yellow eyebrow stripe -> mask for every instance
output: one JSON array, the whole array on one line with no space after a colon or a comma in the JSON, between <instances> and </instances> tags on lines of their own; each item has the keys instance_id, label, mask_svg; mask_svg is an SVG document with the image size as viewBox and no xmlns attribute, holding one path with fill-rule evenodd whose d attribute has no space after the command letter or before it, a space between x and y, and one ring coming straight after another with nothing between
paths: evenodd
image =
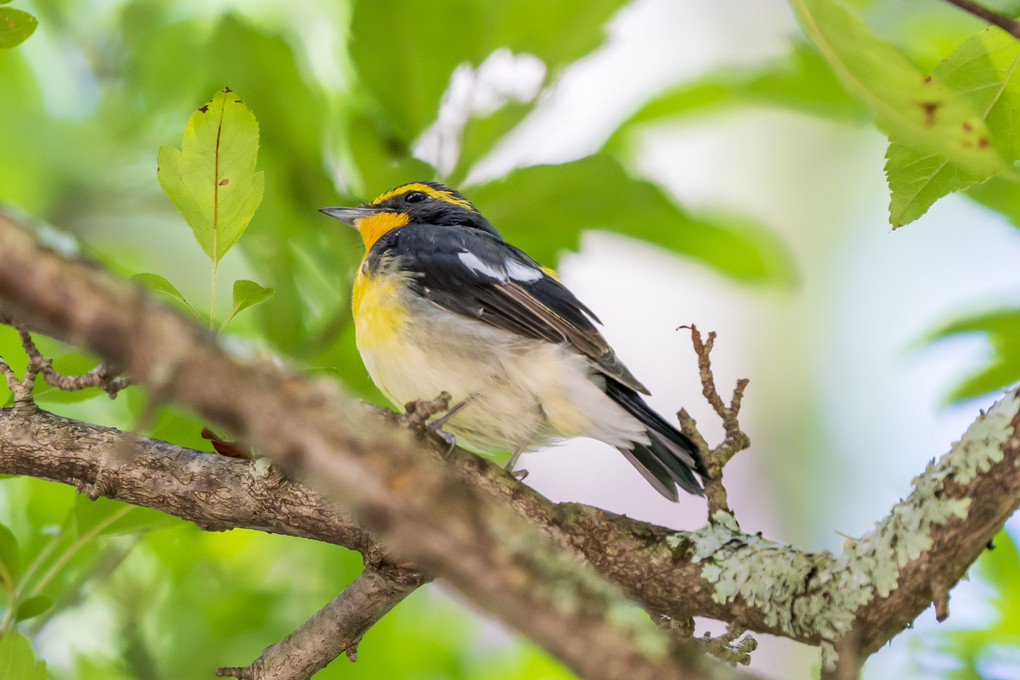
<instances>
[{"instance_id":1,"label":"yellow eyebrow stripe","mask_svg":"<svg viewBox=\"0 0 1020 680\"><path fill-rule=\"evenodd\" d=\"M467 209L474 211L473 207L467 200L460 198L449 191L439 190L422 183L412 183L398 187L380 195L372 201L371 205L377 205L386 200L403 194L412 191L419 191L433 198Z\"/></svg>"}]
</instances>

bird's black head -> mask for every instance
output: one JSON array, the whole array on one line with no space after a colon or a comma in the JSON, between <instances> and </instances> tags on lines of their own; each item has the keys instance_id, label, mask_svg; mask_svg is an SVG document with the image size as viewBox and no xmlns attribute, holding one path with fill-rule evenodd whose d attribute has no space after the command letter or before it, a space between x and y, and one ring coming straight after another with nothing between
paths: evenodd
<instances>
[{"instance_id":1,"label":"bird's black head","mask_svg":"<svg viewBox=\"0 0 1020 680\"><path fill-rule=\"evenodd\" d=\"M436 182L414 182L399 186L382 194L372 201L355 208L322 208L322 212L341 220L358 229L368 249L379 237L391 230L409 224L434 224L478 229L502 237L499 233L478 211L469 201L456 191Z\"/></svg>"}]
</instances>

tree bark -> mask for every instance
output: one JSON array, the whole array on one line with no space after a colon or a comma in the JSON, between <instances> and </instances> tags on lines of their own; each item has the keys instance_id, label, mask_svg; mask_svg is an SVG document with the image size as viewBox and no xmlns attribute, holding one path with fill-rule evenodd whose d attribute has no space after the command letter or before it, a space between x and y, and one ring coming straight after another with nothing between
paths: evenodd
<instances>
[{"instance_id":1,"label":"tree bark","mask_svg":"<svg viewBox=\"0 0 1020 680\"><path fill-rule=\"evenodd\" d=\"M41 249L33 238L0 217L0 310L45 332L94 351L150 388L156 398L175 401L228 429L321 490L350 514L332 510L336 525L322 529L346 546L362 545L368 562L386 563L389 552L447 580L476 603L524 632L585 677L733 677L731 669L705 662L647 621L620 616L629 607L619 587L653 615L710 617L823 647L826 669L835 669L835 651L863 659L900 631L932 602L944 613L947 594L1020 502L1020 392L1011 391L973 425L951 451L916 477L914 491L861 539L849 543L841 554L810 553L741 532L729 513L716 512L707 526L695 532L677 532L575 504L554 505L485 460L456 449L444 465L385 420L328 386L267 366L239 365L224 353L209 334L153 302L139 290L94 268ZM63 470L58 463L27 462L47 429L31 425L33 418L56 418L19 408L3 412L0 425L0 469L67 481L86 480L86 488L136 503L144 493L120 478L133 469L142 477L161 464L138 455L124 461L95 450L82 454L83 441L107 435L84 424L58 423L49 452L89 458ZM265 491L265 513L248 513L235 525L222 512L192 501L148 499L209 527L249 526L325 540L280 494L304 487L281 481L276 489ZM173 448L167 452L188 469L196 463L235 471L242 487L261 463L218 460Z\"/></svg>"}]
</instances>

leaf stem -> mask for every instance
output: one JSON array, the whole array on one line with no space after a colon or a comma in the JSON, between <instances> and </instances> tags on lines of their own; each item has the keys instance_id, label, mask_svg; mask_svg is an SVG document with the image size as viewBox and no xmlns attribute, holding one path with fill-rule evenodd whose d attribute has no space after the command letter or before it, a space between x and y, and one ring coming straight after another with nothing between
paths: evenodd
<instances>
[{"instance_id":1,"label":"leaf stem","mask_svg":"<svg viewBox=\"0 0 1020 680\"><path fill-rule=\"evenodd\" d=\"M215 330L215 316L216 294L216 287L218 262L214 258L212 262L211 281L210 318L209 323L210 330ZM214 236L214 245L215 243L215 234Z\"/></svg>"}]
</instances>

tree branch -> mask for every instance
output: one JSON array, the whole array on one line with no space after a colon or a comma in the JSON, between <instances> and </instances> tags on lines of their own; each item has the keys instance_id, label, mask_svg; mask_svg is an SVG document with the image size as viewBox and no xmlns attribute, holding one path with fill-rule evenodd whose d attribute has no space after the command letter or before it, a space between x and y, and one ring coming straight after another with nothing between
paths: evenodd
<instances>
[{"instance_id":1,"label":"tree branch","mask_svg":"<svg viewBox=\"0 0 1020 680\"><path fill-rule=\"evenodd\" d=\"M1001 14L989 9L978 3L971 0L945 0L949 3L991 24L1001 28L1020 40L1020 23L1008 16Z\"/></svg>"},{"instance_id":2,"label":"tree branch","mask_svg":"<svg viewBox=\"0 0 1020 680\"><path fill-rule=\"evenodd\" d=\"M29 358L30 363L38 373L42 375L48 384L63 391L76 391L86 389L90 387L97 387L108 393L111 398L115 398L119 392L133 383L129 378L117 377L118 371L105 362L100 364L95 368L82 375L76 376L70 376L59 373L53 367L51 361L43 356L36 346L28 330L14 322L14 327L18 330L23 347Z\"/></svg>"},{"instance_id":3,"label":"tree branch","mask_svg":"<svg viewBox=\"0 0 1020 680\"><path fill-rule=\"evenodd\" d=\"M705 486L709 520L713 521L719 511L734 516L728 504L727 493L723 484L723 468L735 454L750 447L750 438L741 429L738 418L743 396L750 380L742 379L737 381L729 406L724 403L716 388L710 357L716 337L715 331L709 333L705 341L694 324L679 328L689 328L694 350L698 358L699 374L702 385L702 393L721 420L724 428L725 440L712 450L697 429L695 421L684 408L677 414L682 430L701 448L710 477Z\"/></svg>"},{"instance_id":4,"label":"tree branch","mask_svg":"<svg viewBox=\"0 0 1020 680\"><path fill-rule=\"evenodd\" d=\"M0 219L0 309L56 336L89 348L160 390L314 479L353 512L348 518L331 511L345 527L351 518L404 556L448 580L474 601L525 632L586 677L601 678L624 672L630 677L693 677L721 666L703 663L639 622L621 630L618 613L625 604L612 588L577 565L580 557L653 613L680 620L695 614L824 647L827 669L835 668L835 650L862 659L890 639L959 579L1020 501L1020 392L1010 392L973 425L951 451L917 477L913 492L867 535L847 545L842 554L808 553L742 531L725 517L695 532L677 532L575 504L554 505L480 457L455 449L444 466L331 388L263 367L238 367L205 334L121 281L40 249L33 240ZM0 463L4 472L30 473L24 459L42 455L32 442L39 429L15 422L30 410L23 406L0 412ZM317 529L279 505L283 481L265 496L265 515L245 516L246 526L317 538L337 527L316 517ZM221 508L196 511L197 501L184 492L169 507L219 519L210 526L230 525ZM137 460L119 462L110 472L109 496L119 497L139 488L119 481ZM70 432L58 446L73 449L95 433L90 426L63 424ZM75 480L102 469L101 454L92 451L79 465ZM212 457L247 478L261 464ZM56 479L60 463L35 462ZM185 466L211 458L189 453ZM288 527L289 519L300 525L300 534ZM205 484L197 469L192 483Z\"/></svg>"},{"instance_id":5,"label":"tree branch","mask_svg":"<svg viewBox=\"0 0 1020 680\"><path fill-rule=\"evenodd\" d=\"M142 384L156 385L163 396L224 427L340 501L387 546L448 581L475 603L513 625L584 677L696 677L725 668L674 642L648 620L620 615L631 607L622 593L554 544L507 504L476 487L459 482L403 434L377 419L365 417L364 409L327 382L309 383L301 377L269 367L239 366L228 357L211 336L151 299L140 289L40 247L34 238L0 217L0 306L6 313L52 335L88 349L124 369Z\"/></svg>"},{"instance_id":6,"label":"tree branch","mask_svg":"<svg viewBox=\"0 0 1020 680\"><path fill-rule=\"evenodd\" d=\"M243 680L302 680L310 677L339 655L346 654L351 661L356 661L358 644L366 631L402 600L426 580L423 575L416 579L398 580L367 567L353 582L303 625L280 642L270 646L250 666L235 668L219 668L215 674L219 677L234 677Z\"/></svg>"}]
</instances>

